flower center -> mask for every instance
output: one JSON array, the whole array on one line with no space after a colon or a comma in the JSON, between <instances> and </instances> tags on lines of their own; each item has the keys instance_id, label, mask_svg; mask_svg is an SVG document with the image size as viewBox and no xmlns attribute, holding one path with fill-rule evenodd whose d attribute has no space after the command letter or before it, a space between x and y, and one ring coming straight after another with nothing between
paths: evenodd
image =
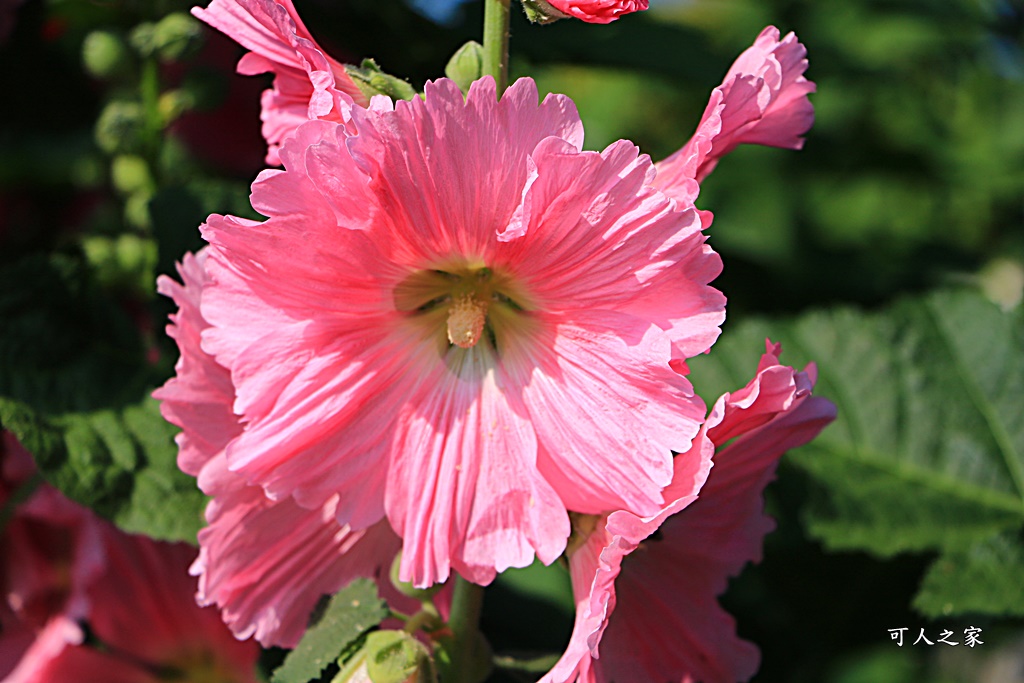
<instances>
[{"instance_id":1,"label":"flower center","mask_svg":"<svg viewBox=\"0 0 1024 683\"><path fill-rule=\"evenodd\" d=\"M470 348L478 342L484 329L488 305L488 301L480 301L471 293L461 295L454 299L448 310L447 325L447 335L449 342L461 348Z\"/></svg>"},{"instance_id":2,"label":"flower center","mask_svg":"<svg viewBox=\"0 0 1024 683\"><path fill-rule=\"evenodd\" d=\"M398 310L408 314L410 319L432 338L450 348L470 349L486 338L496 350L502 341L501 336L513 333L513 329L528 326L528 295L509 276L482 265L447 264L442 268L415 272L398 285L394 292L395 305Z\"/></svg>"}]
</instances>

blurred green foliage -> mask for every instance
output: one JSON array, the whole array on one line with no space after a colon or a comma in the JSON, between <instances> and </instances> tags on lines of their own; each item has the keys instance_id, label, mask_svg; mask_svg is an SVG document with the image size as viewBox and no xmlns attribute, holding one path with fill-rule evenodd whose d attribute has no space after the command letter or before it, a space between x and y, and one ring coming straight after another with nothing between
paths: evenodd
<instances>
[{"instance_id":1,"label":"blurred green foliage","mask_svg":"<svg viewBox=\"0 0 1024 683\"><path fill-rule=\"evenodd\" d=\"M823 392L841 405L841 421L814 447L784 462L768 503L780 526L768 539L763 564L736 579L724 601L737 617L739 632L763 648L761 681L937 683L972 681L1019 632L1021 594L1020 498L1004 491L1013 475L999 472L999 457L1019 457L1020 387L996 397L984 383L1019 376L1024 344L1019 325L1024 256L1024 5L1017 0L680 0L602 27L570 21L534 27L514 10L511 72L535 77L542 91L568 93L581 111L590 150L627 137L657 160L675 151L693 132L712 88L767 23L796 32L808 48L817 120L802 151L739 148L703 184L699 205L716 213L709 241L722 254L726 269L717 283L731 301L722 341L696 372L708 400L747 381L765 334L789 343L784 361L818 360ZM187 251L201 248L197 226L212 212L256 217L247 201L248 185L263 166L258 97L270 78L233 75L240 48L193 22L185 0L30 0L17 10L14 32L0 46L0 89L12 95L0 114L0 423L22 435L46 464L48 476L130 528L175 538L194 535L203 499L173 467L173 434L145 396L171 374L177 351L161 332L171 306L156 295L153 282ZM434 25L397 0L294 0L307 25L332 56L355 65L367 58L416 87L443 74L453 52L480 35L481 9L470 2L451 26ZM537 658L564 646L573 622L566 572L559 565L509 572L488 590L483 623L497 653ZM952 652L890 644L888 628L963 630L968 624L985 628L986 646ZM972 507L951 495L984 474L983 499L1007 504ZM956 284L979 284L1006 312L967 294L934 294L933 289ZM168 515L145 506L155 497L176 501ZM535 680L536 674L510 670L494 680ZM507 618L512 607L528 606L533 617ZM899 477L924 462L928 478ZM868 452L872 463L841 456ZM976 372L982 388L965 386Z\"/></svg>"}]
</instances>

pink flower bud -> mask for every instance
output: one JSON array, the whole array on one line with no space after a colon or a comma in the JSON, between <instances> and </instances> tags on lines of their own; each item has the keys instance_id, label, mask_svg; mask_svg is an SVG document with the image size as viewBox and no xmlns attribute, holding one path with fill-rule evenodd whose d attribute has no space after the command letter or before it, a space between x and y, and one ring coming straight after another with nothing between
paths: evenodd
<instances>
[{"instance_id":1,"label":"pink flower bud","mask_svg":"<svg viewBox=\"0 0 1024 683\"><path fill-rule=\"evenodd\" d=\"M561 18L574 17L589 23L606 24L616 20L619 16L648 8L648 0L523 0L524 9L532 22L539 23L549 23Z\"/></svg>"}]
</instances>

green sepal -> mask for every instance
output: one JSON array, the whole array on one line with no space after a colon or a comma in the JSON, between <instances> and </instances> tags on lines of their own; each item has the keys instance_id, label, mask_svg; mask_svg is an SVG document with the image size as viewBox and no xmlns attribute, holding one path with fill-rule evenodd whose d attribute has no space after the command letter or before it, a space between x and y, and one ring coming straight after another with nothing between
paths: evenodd
<instances>
[{"instance_id":1,"label":"green sepal","mask_svg":"<svg viewBox=\"0 0 1024 683\"><path fill-rule=\"evenodd\" d=\"M380 69L375 60L367 58L357 67L353 65L345 65L346 71L367 98L371 98L376 95L385 95L394 99L411 100L417 94L415 89L407 81L386 73Z\"/></svg>"},{"instance_id":2,"label":"green sepal","mask_svg":"<svg viewBox=\"0 0 1024 683\"><path fill-rule=\"evenodd\" d=\"M549 24L569 16L561 12L544 0L521 0L524 11L528 19L531 23L542 24Z\"/></svg>"}]
</instances>

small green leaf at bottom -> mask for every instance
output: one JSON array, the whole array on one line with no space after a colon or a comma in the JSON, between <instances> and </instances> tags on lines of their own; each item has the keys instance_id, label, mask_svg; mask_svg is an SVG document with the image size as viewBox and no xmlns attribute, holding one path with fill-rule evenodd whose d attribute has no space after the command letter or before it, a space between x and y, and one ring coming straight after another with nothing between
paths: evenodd
<instances>
[{"instance_id":1,"label":"small green leaf at bottom","mask_svg":"<svg viewBox=\"0 0 1024 683\"><path fill-rule=\"evenodd\" d=\"M382 621L389 614L385 604L378 596L376 584L368 579L360 579L353 582L332 597L319 620L308 629L294 650L288 654L283 663L272 675L272 683L305 683L318 678L326 667L337 659L348 646Z\"/></svg>"}]
</instances>

